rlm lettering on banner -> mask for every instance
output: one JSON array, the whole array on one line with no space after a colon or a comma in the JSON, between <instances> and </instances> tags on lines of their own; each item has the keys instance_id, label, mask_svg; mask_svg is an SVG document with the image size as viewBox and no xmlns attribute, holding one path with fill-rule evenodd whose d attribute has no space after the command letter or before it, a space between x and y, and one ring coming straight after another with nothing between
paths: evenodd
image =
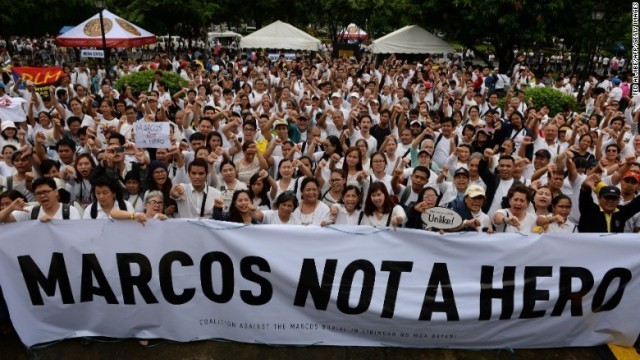
<instances>
[{"instance_id":1,"label":"rlm lettering on banner","mask_svg":"<svg viewBox=\"0 0 640 360\"><path fill-rule=\"evenodd\" d=\"M170 124L167 122L149 122L139 121L134 124L135 143L137 147L152 148L167 148L171 145L170 138Z\"/></svg>"}]
</instances>

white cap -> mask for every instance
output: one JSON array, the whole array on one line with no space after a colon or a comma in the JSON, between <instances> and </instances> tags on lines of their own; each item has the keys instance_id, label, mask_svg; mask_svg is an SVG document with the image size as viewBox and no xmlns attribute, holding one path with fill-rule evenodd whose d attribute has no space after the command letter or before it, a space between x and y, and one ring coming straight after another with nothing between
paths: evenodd
<instances>
[{"instance_id":1,"label":"white cap","mask_svg":"<svg viewBox=\"0 0 640 360\"><path fill-rule=\"evenodd\" d=\"M342 97L340 93L338 92L334 92L333 94L332 92L331 98L337 97L340 98Z\"/></svg>"},{"instance_id":2,"label":"white cap","mask_svg":"<svg viewBox=\"0 0 640 360\"><path fill-rule=\"evenodd\" d=\"M354 98L358 99L360 98L360 97L359 93L355 92L353 92L350 94L350 98L356 97Z\"/></svg>"},{"instance_id":3,"label":"white cap","mask_svg":"<svg viewBox=\"0 0 640 360\"><path fill-rule=\"evenodd\" d=\"M0 132L2 132L8 128L12 128L16 129L15 123L12 121L3 121L0 126Z\"/></svg>"}]
</instances>

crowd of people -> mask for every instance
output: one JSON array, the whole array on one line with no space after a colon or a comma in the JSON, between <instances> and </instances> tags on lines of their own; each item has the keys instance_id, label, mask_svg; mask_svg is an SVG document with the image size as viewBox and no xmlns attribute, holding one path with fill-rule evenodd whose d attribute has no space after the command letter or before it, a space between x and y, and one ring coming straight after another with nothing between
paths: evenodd
<instances>
[{"instance_id":1,"label":"crowd of people","mask_svg":"<svg viewBox=\"0 0 640 360\"><path fill-rule=\"evenodd\" d=\"M202 52L170 57L163 53L148 61L122 61L111 71L114 76L155 68L155 79L145 89L115 88L108 73L82 62L63 64L65 72L57 86L51 86L48 95L41 96L30 81L15 81L4 71L0 85L0 102L22 102L24 117L2 116L0 126L0 223L35 220L114 219L144 222L176 218L213 219L247 224L328 225L341 224L412 228L438 232L446 230L428 227L421 219L433 207L447 207L460 215L464 222L452 231L542 233L563 232L640 232L640 198L636 197L640 183L640 136L637 132L640 100L630 94L630 75L609 68L603 75L592 73L584 84L573 74L550 71L534 75L525 54L517 55L509 72L464 62L460 59L427 57L413 62L392 56L376 61L367 53L360 60L302 53L295 59L270 61L264 53L230 52L220 47L209 56ZM552 114L548 104L526 101L524 89L544 85L575 97L583 86L582 110L567 108ZM165 148L140 148L135 145L135 122L169 122L171 143ZM178 73L189 85L172 94L163 78L166 71Z\"/></svg>"}]
</instances>

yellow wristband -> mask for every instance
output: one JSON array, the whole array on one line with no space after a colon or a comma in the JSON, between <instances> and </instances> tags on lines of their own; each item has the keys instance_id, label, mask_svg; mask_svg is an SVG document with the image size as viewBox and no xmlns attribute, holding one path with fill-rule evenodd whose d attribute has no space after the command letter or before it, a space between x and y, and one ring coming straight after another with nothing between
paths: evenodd
<instances>
[{"instance_id":1,"label":"yellow wristband","mask_svg":"<svg viewBox=\"0 0 640 360\"><path fill-rule=\"evenodd\" d=\"M135 218L135 214L133 211L131 214L131 220L134 220Z\"/></svg>"}]
</instances>

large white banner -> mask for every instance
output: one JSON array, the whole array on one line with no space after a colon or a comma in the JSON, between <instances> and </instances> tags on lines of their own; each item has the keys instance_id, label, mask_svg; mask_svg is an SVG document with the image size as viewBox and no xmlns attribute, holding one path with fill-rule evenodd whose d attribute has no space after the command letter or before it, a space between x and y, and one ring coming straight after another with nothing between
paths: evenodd
<instances>
[{"instance_id":1,"label":"large white banner","mask_svg":"<svg viewBox=\"0 0 640 360\"><path fill-rule=\"evenodd\" d=\"M379 229L364 227L243 226L213 221L151 221L144 227L135 222L83 221L26 222L0 226L0 281L17 332L26 346L64 338L87 336L158 338L186 341L220 338L252 343L467 348L592 346L609 342L632 346L640 331L637 313L640 302L639 286L640 244L636 234L602 236L597 234L526 236L518 234L450 234L442 236L424 231Z\"/></svg>"}]
</instances>

